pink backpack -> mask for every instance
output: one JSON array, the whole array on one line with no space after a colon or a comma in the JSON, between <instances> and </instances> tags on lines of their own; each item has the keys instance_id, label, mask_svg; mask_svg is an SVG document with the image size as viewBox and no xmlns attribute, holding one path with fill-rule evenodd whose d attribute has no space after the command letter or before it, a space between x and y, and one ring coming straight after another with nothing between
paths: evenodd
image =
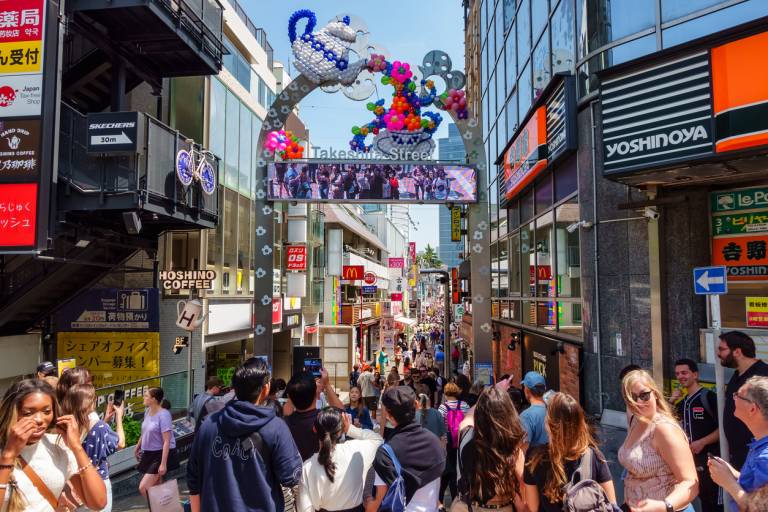
<instances>
[{"instance_id":1,"label":"pink backpack","mask_svg":"<svg viewBox=\"0 0 768 512\"><path fill-rule=\"evenodd\" d=\"M455 409L450 407L446 404L447 413L446 416L446 420L448 431L450 435L449 439L451 447L458 448L459 444L459 437L460 425L464 417L464 413L461 407L461 401L458 401Z\"/></svg>"}]
</instances>

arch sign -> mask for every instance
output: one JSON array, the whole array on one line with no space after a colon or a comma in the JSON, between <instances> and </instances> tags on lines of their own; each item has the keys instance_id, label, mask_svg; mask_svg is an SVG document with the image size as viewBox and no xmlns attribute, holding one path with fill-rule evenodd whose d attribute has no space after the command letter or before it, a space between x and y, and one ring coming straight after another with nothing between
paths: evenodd
<instances>
[{"instance_id":1,"label":"arch sign","mask_svg":"<svg viewBox=\"0 0 768 512\"><path fill-rule=\"evenodd\" d=\"M255 295L265 306L255 311L255 349L257 353L271 353L271 334L273 214L273 201L468 203L468 232L470 236L474 359L476 363L491 363L491 337L490 268L487 167L482 138L480 113L469 113L464 89L465 75L453 69L450 57L440 50L429 51L419 66L390 58L384 48L370 40L370 31L362 20L353 15L339 14L318 30L316 16L311 10L300 10L289 16L288 27L295 67L301 74L279 94L270 108L259 135L257 151L257 206ZM331 94L340 92L354 101L365 101L377 91L377 83L395 89L390 103L383 99L367 102L361 112L363 124L352 127L347 160L309 160L304 158L301 141L283 127L286 119L300 101L318 87ZM467 160L462 164L432 161L435 144L433 136L446 117L452 118L463 138ZM434 78L440 78L447 88L439 92Z\"/></svg>"}]
</instances>

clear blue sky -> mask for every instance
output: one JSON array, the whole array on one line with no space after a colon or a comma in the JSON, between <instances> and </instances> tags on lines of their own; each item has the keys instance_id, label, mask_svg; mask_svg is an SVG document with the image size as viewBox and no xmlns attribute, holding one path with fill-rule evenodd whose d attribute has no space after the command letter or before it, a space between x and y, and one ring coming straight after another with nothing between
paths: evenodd
<instances>
[{"instance_id":1,"label":"clear blue sky","mask_svg":"<svg viewBox=\"0 0 768 512\"><path fill-rule=\"evenodd\" d=\"M309 1L285 0L239 0L256 26L264 29L274 50L275 58L285 64L295 77L287 31L288 19L298 9L312 9L317 15L317 30L338 14L356 15L366 22L370 31L369 41L380 44L388 50L392 59L409 62L413 66L419 65L428 52L435 49L444 50L451 58L454 69L464 71L464 36L463 11L460 0L425 0L415 1L393 0L372 2L368 1L317 0ZM300 116L310 131L311 145L347 151L351 126L364 124L372 119L363 102L352 101L341 93L329 94L317 89L300 104ZM411 215L419 222L418 231L410 233L421 251L427 243L438 246L438 205L416 205L411 207ZM378 94L387 98L392 94L392 88L378 83ZM439 138L447 136L447 122L444 122L435 136ZM303 31L305 20L299 22L299 32Z\"/></svg>"}]
</instances>

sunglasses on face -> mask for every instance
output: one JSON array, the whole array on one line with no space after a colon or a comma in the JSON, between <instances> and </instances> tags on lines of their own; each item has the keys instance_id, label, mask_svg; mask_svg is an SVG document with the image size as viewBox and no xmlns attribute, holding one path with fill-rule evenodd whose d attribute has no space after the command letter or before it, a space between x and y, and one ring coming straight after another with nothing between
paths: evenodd
<instances>
[{"instance_id":1,"label":"sunglasses on face","mask_svg":"<svg viewBox=\"0 0 768 512\"><path fill-rule=\"evenodd\" d=\"M634 402L648 402L650 399L652 395L652 391L648 390L649 391L645 391L638 394L631 393L631 396Z\"/></svg>"}]
</instances>

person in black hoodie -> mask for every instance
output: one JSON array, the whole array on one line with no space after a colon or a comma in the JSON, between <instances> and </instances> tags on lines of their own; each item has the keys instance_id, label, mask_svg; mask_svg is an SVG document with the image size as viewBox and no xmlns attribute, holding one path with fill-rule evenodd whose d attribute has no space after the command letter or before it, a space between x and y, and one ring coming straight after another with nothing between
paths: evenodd
<instances>
[{"instance_id":1,"label":"person in black hoodie","mask_svg":"<svg viewBox=\"0 0 768 512\"><path fill-rule=\"evenodd\" d=\"M192 512L281 512L285 508L282 487L294 487L300 482L302 465L301 457L285 422L276 416L274 408L263 405L269 394L270 373L265 362L258 358L251 358L236 370L232 379L235 399L227 403L224 409L209 416L196 435L191 448L187 470L187 478Z\"/></svg>"},{"instance_id":2,"label":"person in black hoodie","mask_svg":"<svg viewBox=\"0 0 768 512\"><path fill-rule=\"evenodd\" d=\"M401 466L401 473L405 481L406 495L406 512L417 510L428 512L435 512L438 508L440 479L446 464L445 453L438 438L419 424L414 422L415 414L416 395L412 388L405 386L399 386L386 389L381 398L381 409L384 423L387 419L395 426L385 440L390 445ZM378 509L390 485L395 482L397 474L393 462L383 447L379 447L373 464L375 493L373 499L366 504L365 509L369 511Z\"/></svg>"}]
</instances>

